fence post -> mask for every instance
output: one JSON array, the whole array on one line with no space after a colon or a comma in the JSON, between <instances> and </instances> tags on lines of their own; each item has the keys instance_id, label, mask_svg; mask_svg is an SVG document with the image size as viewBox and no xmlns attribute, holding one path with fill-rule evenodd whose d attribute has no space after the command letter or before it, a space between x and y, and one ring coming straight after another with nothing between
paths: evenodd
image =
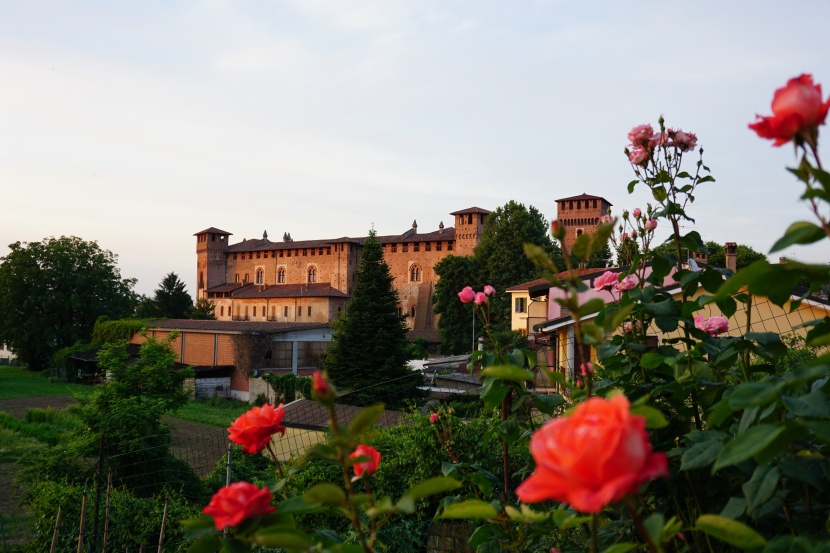
<instances>
[{"instance_id":1,"label":"fence post","mask_svg":"<svg viewBox=\"0 0 830 553\"><path fill-rule=\"evenodd\" d=\"M112 469L108 469L108 480L106 498L105 518L104 527L104 533L103 540L102 553L106 553L108 544L108 533L110 514L111 497L112 485Z\"/></svg>"},{"instance_id":2,"label":"fence post","mask_svg":"<svg viewBox=\"0 0 830 553\"><path fill-rule=\"evenodd\" d=\"M158 553L162 553L163 541L164 541L165 527L169 504L169 499L166 499L165 501L162 520L160 533L158 545Z\"/></svg>"},{"instance_id":3,"label":"fence post","mask_svg":"<svg viewBox=\"0 0 830 553\"><path fill-rule=\"evenodd\" d=\"M60 520L61 516L61 507L59 506L58 510L54 529L53 536L50 548L50 553L54 553L56 545L59 525Z\"/></svg>"},{"instance_id":4,"label":"fence post","mask_svg":"<svg viewBox=\"0 0 830 553\"><path fill-rule=\"evenodd\" d=\"M86 509L87 495L86 490L84 490L82 498L81 512L80 516L79 533L77 553L83 553L84 530L85 520L85 513Z\"/></svg>"},{"instance_id":5,"label":"fence post","mask_svg":"<svg viewBox=\"0 0 830 553\"><path fill-rule=\"evenodd\" d=\"M232 471L231 473L232 461L232 443L228 442L227 456L226 473L226 486L230 486ZM226 526L223 531L223 535L227 538L229 535L229 528Z\"/></svg>"}]
</instances>

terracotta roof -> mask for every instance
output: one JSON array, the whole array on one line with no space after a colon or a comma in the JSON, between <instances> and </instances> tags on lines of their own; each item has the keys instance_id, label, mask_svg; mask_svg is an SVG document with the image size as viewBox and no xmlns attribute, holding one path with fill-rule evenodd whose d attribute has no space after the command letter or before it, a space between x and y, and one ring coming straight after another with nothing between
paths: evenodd
<instances>
[{"instance_id":1,"label":"terracotta roof","mask_svg":"<svg viewBox=\"0 0 830 553\"><path fill-rule=\"evenodd\" d=\"M245 285L238 283L226 283L222 284L208 288L205 292L227 292L235 290Z\"/></svg>"},{"instance_id":2,"label":"terracotta roof","mask_svg":"<svg viewBox=\"0 0 830 553\"><path fill-rule=\"evenodd\" d=\"M442 230L438 230L428 233L414 233L410 234L378 236L377 239L383 244L391 243L412 242L439 241L455 240L455 231L454 227L449 227Z\"/></svg>"},{"instance_id":3,"label":"terracotta roof","mask_svg":"<svg viewBox=\"0 0 830 553\"><path fill-rule=\"evenodd\" d=\"M417 338L421 338L425 339L428 343L439 344L443 341L439 332L435 330L407 330L407 340L412 342Z\"/></svg>"},{"instance_id":4,"label":"terracotta roof","mask_svg":"<svg viewBox=\"0 0 830 553\"><path fill-rule=\"evenodd\" d=\"M546 278L540 278L532 281L526 282L510 288L506 289L505 292L526 291L532 287L544 284L550 284Z\"/></svg>"},{"instance_id":5,"label":"terracotta roof","mask_svg":"<svg viewBox=\"0 0 830 553\"><path fill-rule=\"evenodd\" d=\"M596 199L601 200L606 202L610 205L613 205L606 199L602 197L598 196L590 195L584 193L580 195L562 198L555 200L557 202L561 201L592 200Z\"/></svg>"},{"instance_id":6,"label":"terracotta roof","mask_svg":"<svg viewBox=\"0 0 830 553\"><path fill-rule=\"evenodd\" d=\"M198 232L193 235L195 236L206 233L222 234L227 235L231 235L233 234L216 228L214 227L210 227L206 229Z\"/></svg>"},{"instance_id":7,"label":"terracotta roof","mask_svg":"<svg viewBox=\"0 0 830 553\"><path fill-rule=\"evenodd\" d=\"M316 402L304 399L300 399L285 405L284 409L285 413L282 424L289 427L319 430L327 428L330 419L327 410ZM334 406L336 417L339 421L346 422L351 421L363 408L342 404L337 404ZM401 423L404 417L401 412L389 410L385 410L375 424L385 427L390 427Z\"/></svg>"},{"instance_id":8,"label":"terracotta roof","mask_svg":"<svg viewBox=\"0 0 830 553\"><path fill-rule=\"evenodd\" d=\"M236 333L249 332L265 334L276 334L298 330L311 329L320 329L329 327L328 323L293 323L265 322L238 321L199 320L181 319L152 321L147 324L149 329L164 329L190 331L202 331Z\"/></svg>"},{"instance_id":9,"label":"terracotta roof","mask_svg":"<svg viewBox=\"0 0 830 553\"><path fill-rule=\"evenodd\" d=\"M306 297L327 297L348 298L349 296L341 291L334 288L328 283L313 283L311 284L288 284L266 285L257 285L249 284L231 295L235 298L283 298Z\"/></svg>"},{"instance_id":10,"label":"terracotta roof","mask_svg":"<svg viewBox=\"0 0 830 553\"><path fill-rule=\"evenodd\" d=\"M348 243L362 245L367 237L354 238L343 237L334 239L310 240L283 242L273 242L262 239L248 239L229 246L225 251L229 252L272 251L328 247L337 243ZM378 236L377 238L382 244L407 242L440 241L455 240L455 230L452 226L442 229L426 233L418 233Z\"/></svg>"},{"instance_id":11,"label":"terracotta roof","mask_svg":"<svg viewBox=\"0 0 830 553\"><path fill-rule=\"evenodd\" d=\"M450 215L458 215L474 213L490 214L491 211L478 207L473 207L450 213Z\"/></svg>"}]
</instances>

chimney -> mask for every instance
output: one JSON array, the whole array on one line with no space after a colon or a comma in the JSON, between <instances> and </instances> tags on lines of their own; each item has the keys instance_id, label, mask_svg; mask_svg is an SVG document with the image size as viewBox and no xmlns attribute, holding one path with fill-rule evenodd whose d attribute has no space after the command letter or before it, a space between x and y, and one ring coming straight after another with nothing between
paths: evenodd
<instances>
[{"instance_id":1,"label":"chimney","mask_svg":"<svg viewBox=\"0 0 830 553\"><path fill-rule=\"evenodd\" d=\"M733 273L737 271L737 244L733 242L727 242L725 245L725 262L726 268L732 271Z\"/></svg>"},{"instance_id":2,"label":"chimney","mask_svg":"<svg viewBox=\"0 0 830 553\"><path fill-rule=\"evenodd\" d=\"M708 264L708 255L701 250L696 250L698 251L694 252L693 257L696 262L700 264L701 263Z\"/></svg>"}]
</instances>

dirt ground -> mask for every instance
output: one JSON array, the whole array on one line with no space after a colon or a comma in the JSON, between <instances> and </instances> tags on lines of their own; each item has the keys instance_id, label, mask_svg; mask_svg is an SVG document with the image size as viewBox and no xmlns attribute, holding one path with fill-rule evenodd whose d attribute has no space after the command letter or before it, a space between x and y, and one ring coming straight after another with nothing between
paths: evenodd
<instances>
[{"instance_id":1,"label":"dirt ground","mask_svg":"<svg viewBox=\"0 0 830 553\"><path fill-rule=\"evenodd\" d=\"M15 418L22 419L27 409L52 407L58 409L64 408L74 403L74 398L65 396L43 396L39 397L4 399L0 400L0 410L10 414Z\"/></svg>"}]
</instances>

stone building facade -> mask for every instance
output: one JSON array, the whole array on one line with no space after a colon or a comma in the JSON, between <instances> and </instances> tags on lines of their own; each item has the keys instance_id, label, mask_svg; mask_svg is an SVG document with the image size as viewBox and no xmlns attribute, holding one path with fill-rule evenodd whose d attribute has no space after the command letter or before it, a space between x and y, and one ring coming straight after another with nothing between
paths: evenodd
<instances>
[{"instance_id":1,"label":"stone building facade","mask_svg":"<svg viewBox=\"0 0 830 553\"><path fill-rule=\"evenodd\" d=\"M197 297L210 299L215 303L217 320L294 323L315 323L328 322L344 309L354 285L355 274L365 238L348 238L296 241L286 232L281 241L270 241L266 231L261 239L246 239L234 244L230 244L230 232L211 227L197 233ZM480 239L488 209L473 207L451 213L456 226L445 228L442 222L435 231L420 232L416 221L404 234L377 236L383 247L384 258L390 268L399 297L401 314L406 314L409 328L416 330L435 330L431 299L437 277L434 272L434 265L449 254L470 255Z\"/></svg>"},{"instance_id":2,"label":"stone building facade","mask_svg":"<svg viewBox=\"0 0 830 553\"><path fill-rule=\"evenodd\" d=\"M602 197L594 196L583 193L581 195L557 199L557 219L566 225L565 245L569 252L578 237L584 232L592 233L596 230L600 216L607 215L612 204Z\"/></svg>"}]
</instances>

